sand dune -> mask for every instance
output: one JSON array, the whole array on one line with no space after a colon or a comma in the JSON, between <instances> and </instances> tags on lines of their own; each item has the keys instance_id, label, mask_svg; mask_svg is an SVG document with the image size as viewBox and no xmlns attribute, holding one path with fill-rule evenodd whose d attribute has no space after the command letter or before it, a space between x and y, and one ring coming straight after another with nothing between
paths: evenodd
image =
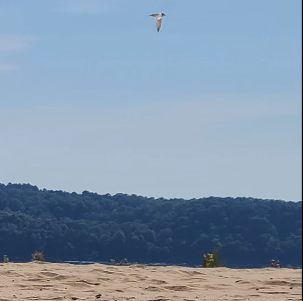
<instances>
[{"instance_id":1,"label":"sand dune","mask_svg":"<svg viewBox=\"0 0 303 301\"><path fill-rule=\"evenodd\" d=\"M302 300L302 270L288 269L274 269L270 268L262 269L241 269L215 268L211 269L176 267L150 267L141 265L121 266L110 266L98 264L86 265L80 265L49 263L32 262L28 263L0 263L0 301L20 300L24 301L63 300L139 301L168 301L227 300L264 300L268 301L273 300Z\"/></svg>"}]
</instances>

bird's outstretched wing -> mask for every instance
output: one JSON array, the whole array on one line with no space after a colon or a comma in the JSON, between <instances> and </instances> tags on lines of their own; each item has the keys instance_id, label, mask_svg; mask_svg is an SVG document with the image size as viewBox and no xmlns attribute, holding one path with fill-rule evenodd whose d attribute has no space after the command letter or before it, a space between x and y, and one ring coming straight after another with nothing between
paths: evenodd
<instances>
[{"instance_id":1,"label":"bird's outstretched wing","mask_svg":"<svg viewBox=\"0 0 303 301\"><path fill-rule=\"evenodd\" d=\"M159 32L161 27L162 21L162 19L161 18L157 18L156 21L156 27L158 32Z\"/></svg>"},{"instance_id":2,"label":"bird's outstretched wing","mask_svg":"<svg viewBox=\"0 0 303 301\"><path fill-rule=\"evenodd\" d=\"M156 13L154 14L149 15L149 16L156 17L159 15Z\"/></svg>"}]
</instances>

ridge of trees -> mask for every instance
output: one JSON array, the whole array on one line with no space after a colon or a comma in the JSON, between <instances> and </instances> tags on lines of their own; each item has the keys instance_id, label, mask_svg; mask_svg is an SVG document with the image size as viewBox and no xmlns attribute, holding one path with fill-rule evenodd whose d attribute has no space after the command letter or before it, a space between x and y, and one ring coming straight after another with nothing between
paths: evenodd
<instances>
[{"instance_id":1,"label":"ridge of trees","mask_svg":"<svg viewBox=\"0 0 303 301\"><path fill-rule=\"evenodd\" d=\"M190 200L178 199L151 198L134 195L120 194L112 195L108 194L102 195L85 191L81 194L41 189L29 184L11 184L5 185L0 183L0 253L7 254L13 260L27 260L35 250L44 252L46 260L83 260L106 261L113 259L127 258L131 262L151 263L155 262L197 264L202 264L203 254L219 248L226 265L248 265L255 266L268 264L270 259L279 259L285 265L302 266L302 202L288 202L280 200L267 200L250 198L210 197Z\"/></svg>"}]
</instances>

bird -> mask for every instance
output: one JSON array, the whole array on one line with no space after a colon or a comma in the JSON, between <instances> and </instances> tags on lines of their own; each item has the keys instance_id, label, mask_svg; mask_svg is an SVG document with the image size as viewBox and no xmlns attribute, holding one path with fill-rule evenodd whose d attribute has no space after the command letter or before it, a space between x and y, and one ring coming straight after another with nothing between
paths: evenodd
<instances>
[{"instance_id":1,"label":"bird","mask_svg":"<svg viewBox=\"0 0 303 301\"><path fill-rule=\"evenodd\" d=\"M162 21L162 17L166 16L166 14L162 13L156 13L154 14L148 15L155 18L156 20L156 27L158 32L159 32L161 27Z\"/></svg>"}]
</instances>

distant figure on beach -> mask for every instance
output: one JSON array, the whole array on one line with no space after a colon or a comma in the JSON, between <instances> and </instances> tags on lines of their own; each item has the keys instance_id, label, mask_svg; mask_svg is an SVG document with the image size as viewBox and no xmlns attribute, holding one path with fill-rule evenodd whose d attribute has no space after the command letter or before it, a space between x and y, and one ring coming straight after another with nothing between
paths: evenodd
<instances>
[{"instance_id":1,"label":"distant figure on beach","mask_svg":"<svg viewBox=\"0 0 303 301\"><path fill-rule=\"evenodd\" d=\"M120 261L120 265L128 265L128 261L125 257L124 259Z\"/></svg>"},{"instance_id":2,"label":"distant figure on beach","mask_svg":"<svg viewBox=\"0 0 303 301\"><path fill-rule=\"evenodd\" d=\"M202 265L204 268L213 267L215 266L214 257L214 255L209 253L205 254L202 256L204 257Z\"/></svg>"},{"instance_id":3,"label":"distant figure on beach","mask_svg":"<svg viewBox=\"0 0 303 301\"><path fill-rule=\"evenodd\" d=\"M203 256L203 263L202 264L203 268L207 268L208 267L207 256L205 253Z\"/></svg>"},{"instance_id":4,"label":"distant figure on beach","mask_svg":"<svg viewBox=\"0 0 303 301\"><path fill-rule=\"evenodd\" d=\"M276 261L272 259L271 261L270 259L271 267L277 268L280 268L281 266L279 260Z\"/></svg>"}]
</instances>

